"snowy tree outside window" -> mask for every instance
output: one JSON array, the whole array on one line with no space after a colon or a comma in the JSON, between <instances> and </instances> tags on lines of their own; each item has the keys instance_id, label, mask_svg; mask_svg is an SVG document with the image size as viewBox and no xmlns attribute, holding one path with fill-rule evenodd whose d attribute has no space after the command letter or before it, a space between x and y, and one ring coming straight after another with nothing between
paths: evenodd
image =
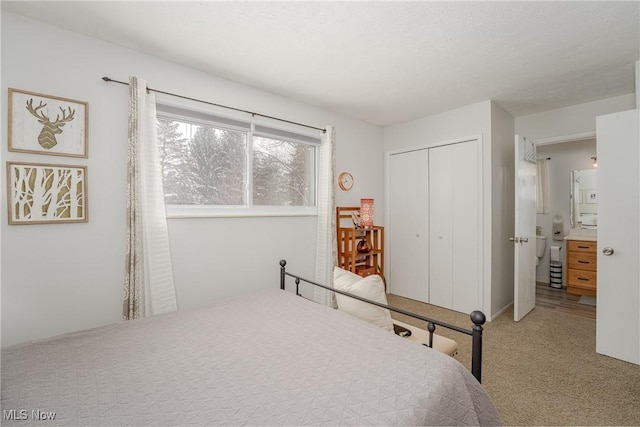
<instances>
[{"instance_id":1,"label":"snowy tree outside window","mask_svg":"<svg viewBox=\"0 0 640 427\"><path fill-rule=\"evenodd\" d=\"M195 114L191 117L182 109L181 114L163 112L160 106L158 116L158 139L166 206L170 215L173 207L185 209L193 208L201 212L261 212L268 208L274 208L285 214L292 212L314 213L316 205L316 153L320 140L306 136L246 123Z\"/></svg>"}]
</instances>

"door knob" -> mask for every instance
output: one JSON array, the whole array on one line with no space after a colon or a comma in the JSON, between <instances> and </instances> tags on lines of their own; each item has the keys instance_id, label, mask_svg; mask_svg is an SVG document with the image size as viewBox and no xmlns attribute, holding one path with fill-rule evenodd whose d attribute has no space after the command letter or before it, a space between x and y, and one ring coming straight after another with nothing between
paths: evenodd
<instances>
[{"instance_id":1,"label":"door knob","mask_svg":"<svg viewBox=\"0 0 640 427\"><path fill-rule=\"evenodd\" d=\"M520 243L526 243L528 242L528 238L524 237L523 236L520 240Z\"/></svg>"},{"instance_id":2,"label":"door knob","mask_svg":"<svg viewBox=\"0 0 640 427\"><path fill-rule=\"evenodd\" d=\"M614 249L610 247L605 247L604 249L603 247L602 253L606 256L610 256L614 253Z\"/></svg>"}]
</instances>

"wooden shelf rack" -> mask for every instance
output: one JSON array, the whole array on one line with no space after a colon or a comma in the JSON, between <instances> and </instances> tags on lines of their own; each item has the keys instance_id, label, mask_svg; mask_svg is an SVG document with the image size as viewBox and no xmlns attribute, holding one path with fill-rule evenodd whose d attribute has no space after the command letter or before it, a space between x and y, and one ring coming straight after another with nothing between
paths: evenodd
<instances>
[{"instance_id":1,"label":"wooden shelf rack","mask_svg":"<svg viewBox=\"0 0 640 427\"><path fill-rule=\"evenodd\" d=\"M356 229L352 218L352 214L359 214L360 207L336 207L337 256L337 262L339 267L364 277L373 274L377 274L384 277L384 227L380 226L375 226Z\"/></svg>"}]
</instances>

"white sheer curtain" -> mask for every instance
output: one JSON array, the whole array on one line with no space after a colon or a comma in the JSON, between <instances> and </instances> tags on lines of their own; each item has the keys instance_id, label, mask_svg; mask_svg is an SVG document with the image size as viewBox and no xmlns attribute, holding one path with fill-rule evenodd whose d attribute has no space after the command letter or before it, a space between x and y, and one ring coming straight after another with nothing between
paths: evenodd
<instances>
[{"instance_id":1,"label":"white sheer curtain","mask_svg":"<svg viewBox=\"0 0 640 427\"><path fill-rule=\"evenodd\" d=\"M537 190L536 199L536 214L544 214L549 213L550 202L549 201L549 176L548 167L549 159L539 159L537 162L537 179L536 192Z\"/></svg>"},{"instance_id":2,"label":"white sheer curtain","mask_svg":"<svg viewBox=\"0 0 640 427\"><path fill-rule=\"evenodd\" d=\"M319 157L318 200L317 250L316 255L316 264L315 281L321 284L332 286L333 268L336 262L335 213L334 172L335 156L334 152L335 140L335 129L331 126L327 126L321 142ZM318 287L314 287L314 301L329 306L335 306L333 293Z\"/></svg>"},{"instance_id":3,"label":"white sheer curtain","mask_svg":"<svg viewBox=\"0 0 640 427\"><path fill-rule=\"evenodd\" d=\"M157 139L157 125L155 96L147 91L146 81L130 76L129 87L129 132L127 193L126 268L123 304L123 318L127 320L176 310L177 306L170 253Z\"/></svg>"}]
</instances>

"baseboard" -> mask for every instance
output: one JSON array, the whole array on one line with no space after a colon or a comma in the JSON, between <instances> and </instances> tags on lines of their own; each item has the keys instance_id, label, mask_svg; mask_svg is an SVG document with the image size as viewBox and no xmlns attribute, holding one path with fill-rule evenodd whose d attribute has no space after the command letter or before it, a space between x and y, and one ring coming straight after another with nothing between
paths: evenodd
<instances>
[{"instance_id":1,"label":"baseboard","mask_svg":"<svg viewBox=\"0 0 640 427\"><path fill-rule=\"evenodd\" d=\"M493 321L506 311L513 306L513 302L511 302L490 317L489 321Z\"/></svg>"}]
</instances>

